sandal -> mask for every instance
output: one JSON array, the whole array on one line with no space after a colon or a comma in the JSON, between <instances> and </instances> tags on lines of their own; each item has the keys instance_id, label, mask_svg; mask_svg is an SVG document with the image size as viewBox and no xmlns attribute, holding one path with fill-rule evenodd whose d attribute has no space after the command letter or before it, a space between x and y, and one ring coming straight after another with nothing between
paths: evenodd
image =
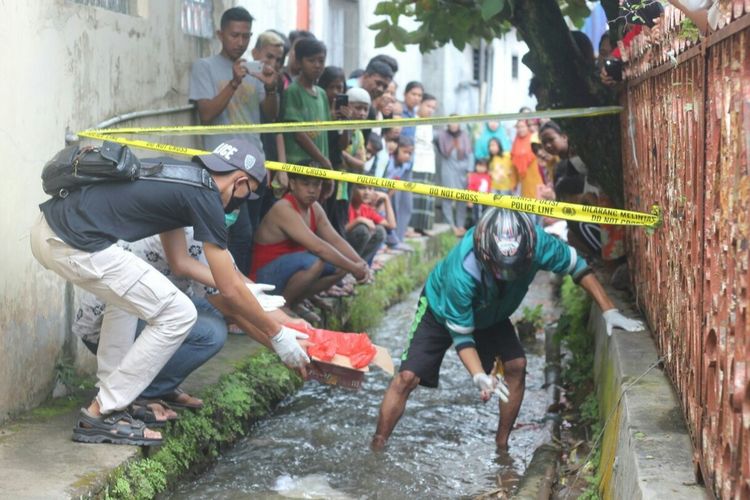
<instances>
[{"instance_id":1,"label":"sandal","mask_svg":"<svg viewBox=\"0 0 750 500\"><path fill-rule=\"evenodd\" d=\"M106 415L94 416L87 409L82 408L72 437L73 441L87 443L105 443L142 446L162 445L163 438L145 438L146 425L141 421L135 419L125 411L115 412Z\"/></svg>"},{"instance_id":2,"label":"sandal","mask_svg":"<svg viewBox=\"0 0 750 500\"><path fill-rule=\"evenodd\" d=\"M163 427L166 423L178 420L179 416L166 402L159 400L141 399L137 399L127 409L128 413L135 418L142 421L150 427ZM160 419L157 415L160 409L154 406L159 406L163 415L172 412L175 416L166 416Z\"/></svg>"},{"instance_id":3,"label":"sandal","mask_svg":"<svg viewBox=\"0 0 750 500\"><path fill-rule=\"evenodd\" d=\"M204 405L203 402L196 398L189 395L181 389L177 388L171 393L161 396L161 399L170 405L175 408L181 408L195 410L201 409ZM192 403L184 400L188 400L192 399L200 402L198 403ZM182 402L180 399L182 395Z\"/></svg>"}]
</instances>

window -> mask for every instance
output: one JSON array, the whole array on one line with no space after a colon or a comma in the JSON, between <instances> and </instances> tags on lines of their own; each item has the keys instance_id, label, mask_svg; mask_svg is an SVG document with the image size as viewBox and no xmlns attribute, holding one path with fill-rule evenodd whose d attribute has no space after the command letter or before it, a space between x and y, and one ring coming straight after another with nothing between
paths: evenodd
<instances>
[{"instance_id":1,"label":"window","mask_svg":"<svg viewBox=\"0 0 750 500\"><path fill-rule=\"evenodd\" d=\"M517 55L513 55L512 57L511 66L511 75L512 79L517 80L518 78L519 69L518 62L519 64L519 59Z\"/></svg>"},{"instance_id":2,"label":"window","mask_svg":"<svg viewBox=\"0 0 750 500\"><path fill-rule=\"evenodd\" d=\"M329 4L329 27L330 41L328 48L327 65L341 66L347 72L359 67L359 40L361 36L359 22L359 6L357 2L352 0L331 0Z\"/></svg>"},{"instance_id":3,"label":"window","mask_svg":"<svg viewBox=\"0 0 750 500\"><path fill-rule=\"evenodd\" d=\"M181 27L183 32L189 35L198 37L211 39L214 34L213 11L213 0L182 0L181 5Z\"/></svg>"},{"instance_id":4,"label":"window","mask_svg":"<svg viewBox=\"0 0 750 500\"><path fill-rule=\"evenodd\" d=\"M101 8L128 15L137 15L137 6L135 0L72 0L73 2L78 4Z\"/></svg>"}]
</instances>

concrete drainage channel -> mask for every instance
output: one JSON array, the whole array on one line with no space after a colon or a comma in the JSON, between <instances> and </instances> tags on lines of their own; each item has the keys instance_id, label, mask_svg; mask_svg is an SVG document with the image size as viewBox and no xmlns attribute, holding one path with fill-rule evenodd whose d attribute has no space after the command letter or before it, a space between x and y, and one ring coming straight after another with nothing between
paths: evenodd
<instances>
[{"instance_id":1,"label":"concrete drainage channel","mask_svg":"<svg viewBox=\"0 0 750 500\"><path fill-rule=\"evenodd\" d=\"M141 457L133 457L109 472L103 486L101 481L90 477L91 489L81 488L71 492L75 496L81 495L102 498L149 499L173 487L177 481L206 469L225 451L249 432L253 425L272 411L280 401L295 393L302 385L302 380L282 365L273 354L265 350L260 351L237 364L234 370L221 376L218 382L201 388L205 403L204 408L196 413L184 414L180 420L168 429L164 446ZM326 328L340 328L346 326L355 331L363 331L379 321L388 305L397 302L422 282L435 262L455 244L455 238L440 227L433 236L413 241L417 252L410 254L392 255L372 285L357 288L357 296L333 300L331 310L326 313Z\"/></svg>"}]
</instances>

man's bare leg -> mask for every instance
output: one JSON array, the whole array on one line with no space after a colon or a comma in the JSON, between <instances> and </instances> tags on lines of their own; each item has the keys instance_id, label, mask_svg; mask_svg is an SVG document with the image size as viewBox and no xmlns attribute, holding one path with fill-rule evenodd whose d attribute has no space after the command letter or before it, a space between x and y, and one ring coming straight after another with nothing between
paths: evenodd
<instances>
[{"instance_id":1,"label":"man's bare leg","mask_svg":"<svg viewBox=\"0 0 750 500\"><path fill-rule=\"evenodd\" d=\"M385 393L381 406L375 434L373 436L371 444L371 448L375 451L380 451L384 448L387 441L393 430L403 414L409 394L418 386L420 379L413 372L406 370L395 375Z\"/></svg>"},{"instance_id":2,"label":"man's bare leg","mask_svg":"<svg viewBox=\"0 0 750 500\"><path fill-rule=\"evenodd\" d=\"M335 274L322 278L320 277L326 263L319 258L309 269L295 273L288 281L283 291L283 295L286 300L288 306L292 306L304 299L314 295L329 288L345 276L346 271L342 270L338 270Z\"/></svg>"},{"instance_id":3,"label":"man's bare leg","mask_svg":"<svg viewBox=\"0 0 750 500\"><path fill-rule=\"evenodd\" d=\"M525 387L526 361L526 357L520 357L503 363L504 371L504 377L510 393L508 403L500 403L499 421L496 436L496 444L499 449L507 449L509 436L519 412L524 395Z\"/></svg>"}]
</instances>

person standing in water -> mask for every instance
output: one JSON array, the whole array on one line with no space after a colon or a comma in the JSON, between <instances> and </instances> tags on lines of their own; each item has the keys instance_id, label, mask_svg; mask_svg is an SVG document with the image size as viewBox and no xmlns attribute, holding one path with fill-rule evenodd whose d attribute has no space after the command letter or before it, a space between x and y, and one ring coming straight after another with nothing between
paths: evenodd
<instances>
[{"instance_id":1,"label":"person standing in water","mask_svg":"<svg viewBox=\"0 0 750 500\"><path fill-rule=\"evenodd\" d=\"M374 451L382 450L404 411L408 397L418 385L433 388L438 386L440 366L446 351L452 344L485 402L495 393L500 397L499 419L495 440L499 449L505 449L524 396L526 367L525 353L509 318L522 301L537 271L542 270L571 275L575 282L587 291L602 309L609 335L614 327L636 332L644 328L642 322L624 317L616 308L585 260L579 257L574 249L535 226L526 214L505 209L493 208L486 211L476 226L468 231L461 241L431 272L419 300L415 318L410 329L399 372L392 380L384 396L371 446ZM497 357L502 361L504 377L490 374Z\"/></svg>"}]
</instances>

